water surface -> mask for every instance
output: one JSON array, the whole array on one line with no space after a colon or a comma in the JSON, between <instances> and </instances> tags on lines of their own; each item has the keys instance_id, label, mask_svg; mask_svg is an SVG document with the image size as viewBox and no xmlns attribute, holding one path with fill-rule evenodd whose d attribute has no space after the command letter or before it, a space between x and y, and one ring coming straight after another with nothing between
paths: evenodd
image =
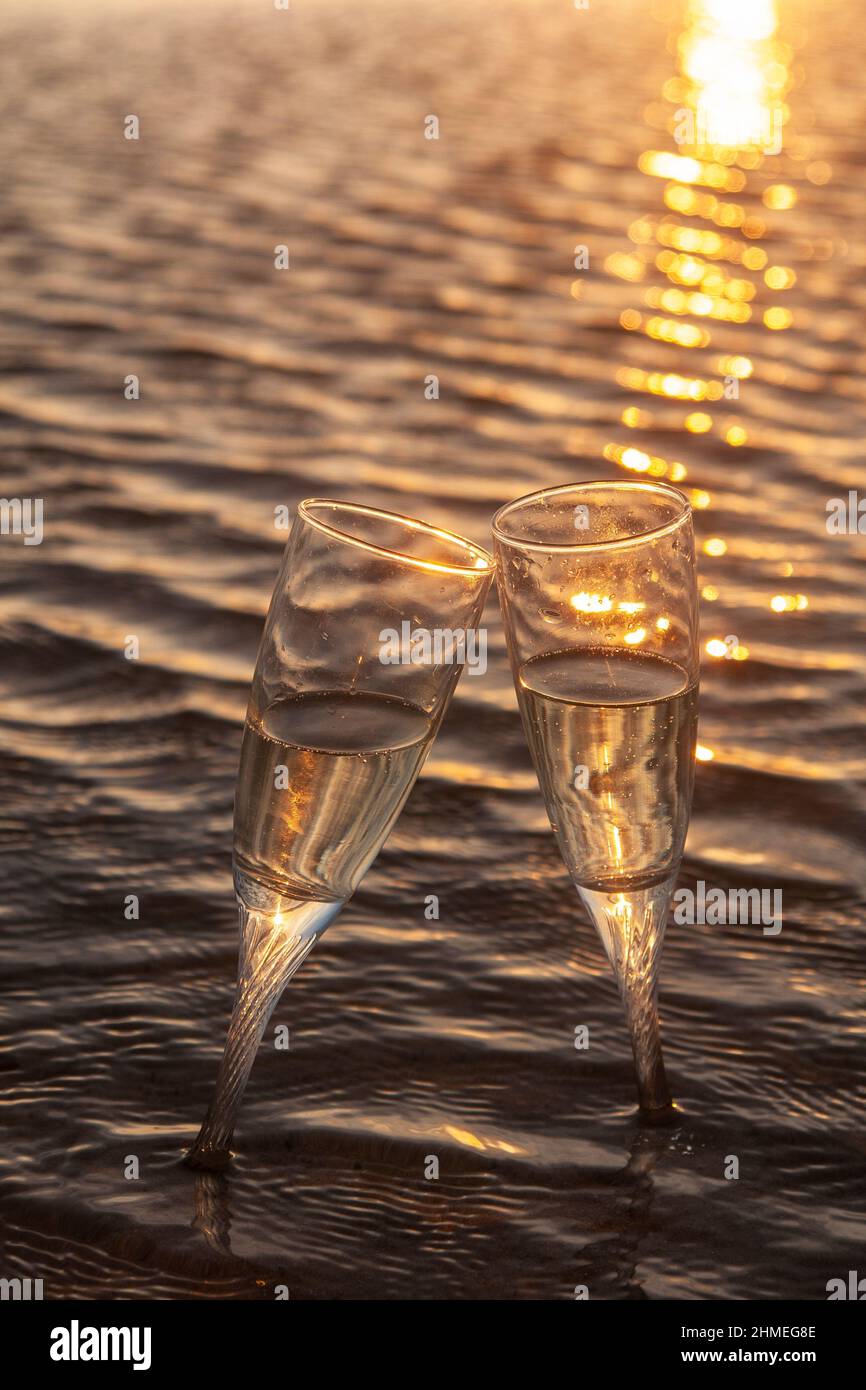
<instances>
[{"instance_id":1,"label":"water surface","mask_svg":"<svg viewBox=\"0 0 866 1390\"><path fill-rule=\"evenodd\" d=\"M288 14L255 3L6 5L0 15L5 187L0 244L0 423L4 495L45 499L43 545L0 538L0 839L2 970L2 1273L44 1278L46 1298L271 1298L279 1282L296 1298L566 1299L583 1283L593 1298L824 1298L826 1281L862 1266L866 1221L863 1140L866 634L863 536L828 536L825 502L864 485L864 58L858 5L785 5L770 42L776 97L789 108L783 148L716 187L671 176L669 123L695 58L679 8L505 0L423 5L294 0ZM660 999L670 1080L686 1116L679 1131L647 1136L634 1125L631 1056L614 983L556 851L522 735L494 602L487 676L466 678L406 812L360 891L291 985L272 1022L290 1027L290 1050L261 1047L227 1180L196 1176L178 1165L208 1103L231 1001L237 944L230 872L232 794L249 679L283 540L274 510L318 493L418 514L486 544L495 507L540 485L649 472L676 482L694 497L701 561L705 653L696 800L681 882L784 889L784 931L772 938L754 926L669 928ZM733 319L677 312L668 290L702 294L667 224L720 231L699 194L736 204L751 222L720 230L767 253L765 266L740 270L755 292ZM722 381L721 358L748 359L737 398L707 399L689 381ZM773 266L797 277L778 291L765 278ZM141 139L122 139L128 113L140 116ZM423 139L427 115L439 116L440 139ZM581 1024L591 1029L588 1053L572 1045ZM273 269L279 244L290 249L289 271ZM139 377L140 400L123 399L127 377Z\"/></svg>"}]
</instances>

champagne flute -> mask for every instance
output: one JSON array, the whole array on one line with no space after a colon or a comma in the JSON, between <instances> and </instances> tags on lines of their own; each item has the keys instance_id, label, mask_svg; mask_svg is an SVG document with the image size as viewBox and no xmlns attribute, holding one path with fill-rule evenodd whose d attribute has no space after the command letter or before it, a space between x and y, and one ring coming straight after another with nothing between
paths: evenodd
<instances>
[{"instance_id":1,"label":"champagne flute","mask_svg":"<svg viewBox=\"0 0 866 1390\"><path fill-rule=\"evenodd\" d=\"M267 1021L284 987L357 886L396 821L422 765L459 678L492 579L493 557L463 538L410 518L357 504L310 498L300 504L288 539L259 650L246 719L235 798L234 879L240 914L240 953L237 992L213 1102L186 1161L195 1167L220 1168L226 1163L240 1101Z\"/></svg>"},{"instance_id":2,"label":"champagne flute","mask_svg":"<svg viewBox=\"0 0 866 1390\"><path fill-rule=\"evenodd\" d=\"M564 863L600 935L623 1000L635 1060L641 1116L654 1123L676 1118L665 1075L656 1002L660 956L668 909L683 851L692 800L699 668L697 587L691 507L676 489L658 482L577 483L536 492L500 508L493 521L498 590L519 706L537 775Z\"/></svg>"}]
</instances>

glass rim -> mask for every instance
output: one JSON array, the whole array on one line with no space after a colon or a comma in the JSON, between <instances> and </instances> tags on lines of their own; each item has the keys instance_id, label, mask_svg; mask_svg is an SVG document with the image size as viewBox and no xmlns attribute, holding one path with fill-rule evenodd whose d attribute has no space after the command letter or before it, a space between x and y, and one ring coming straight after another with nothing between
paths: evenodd
<instances>
[{"instance_id":1,"label":"glass rim","mask_svg":"<svg viewBox=\"0 0 866 1390\"><path fill-rule=\"evenodd\" d=\"M320 497L310 497L297 504L297 514L317 529L345 543L378 555L403 562L424 570L479 577L491 573L495 567L495 558L482 548L459 534L406 515L365 504ZM413 531L435 536L474 557L477 563L460 564L426 558L386 547L366 538L347 531L315 514L315 508L324 507L395 523Z\"/></svg>"},{"instance_id":2,"label":"glass rim","mask_svg":"<svg viewBox=\"0 0 866 1390\"><path fill-rule=\"evenodd\" d=\"M498 509L492 520L492 530L496 540L516 548L545 552L600 551L643 544L648 540L671 533L691 517L692 507L686 496L678 489L664 482L626 479L613 479L570 483L535 490L510 501ZM602 489L662 494L676 501L681 509L678 515L667 521L632 534L605 541L582 540L556 541L537 541L511 535L502 525L509 512L528 503L566 493L589 492Z\"/></svg>"}]
</instances>

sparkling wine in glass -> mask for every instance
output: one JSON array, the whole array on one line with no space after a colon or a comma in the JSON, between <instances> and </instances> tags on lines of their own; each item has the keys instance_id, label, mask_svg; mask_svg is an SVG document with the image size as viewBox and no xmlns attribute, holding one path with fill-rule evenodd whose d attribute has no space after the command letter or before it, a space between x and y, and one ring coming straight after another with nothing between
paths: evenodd
<instances>
[{"instance_id":1,"label":"sparkling wine in glass","mask_svg":"<svg viewBox=\"0 0 866 1390\"><path fill-rule=\"evenodd\" d=\"M656 1003L661 949L669 905L682 856L692 800L699 674L697 585L691 510L683 495L667 485L647 482L597 482L546 489L507 504L493 518L498 590L519 706L541 789L564 863L599 933L622 995L634 1053L641 1113L658 1123L675 1115L665 1076Z\"/></svg>"},{"instance_id":2,"label":"sparkling wine in glass","mask_svg":"<svg viewBox=\"0 0 866 1390\"><path fill-rule=\"evenodd\" d=\"M188 1159L192 1166L218 1168L227 1161L238 1108L264 1028L286 984L360 882L401 811L437 731L469 651L477 650L478 624L493 572L493 558L461 537L405 517L361 505L312 498L299 505L276 584L259 651L246 718L235 799L234 878L240 913L240 955L237 993L213 1101Z\"/></svg>"}]
</instances>

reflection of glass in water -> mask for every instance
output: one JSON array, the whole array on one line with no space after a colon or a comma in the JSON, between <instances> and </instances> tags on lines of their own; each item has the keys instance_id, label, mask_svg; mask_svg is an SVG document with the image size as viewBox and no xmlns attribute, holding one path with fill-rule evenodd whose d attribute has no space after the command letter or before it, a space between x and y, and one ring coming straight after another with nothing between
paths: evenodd
<instances>
[{"instance_id":1,"label":"reflection of glass in water","mask_svg":"<svg viewBox=\"0 0 866 1390\"><path fill-rule=\"evenodd\" d=\"M237 867L265 886L289 896L343 900L351 895L399 813L426 754L432 731L427 714L402 700L374 693L318 692L275 702L259 720L248 717L244 735L237 788L234 850Z\"/></svg>"},{"instance_id":2,"label":"reflection of glass in water","mask_svg":"<svg viewBox=\"0 0 866 1390\"><path fill-rule=\"evenodd\" d=\"M678 865L685 839L692 791L698 689L679 665L660 657L625 650L581 648L539 655L521 665L517 687L525 728L548 811L567 868L577 886L612 892L646 888L665 880ZM575 787L572 771L578 764L587 766L591 778L587 788Z\"/></svg>"}]
</instances>

